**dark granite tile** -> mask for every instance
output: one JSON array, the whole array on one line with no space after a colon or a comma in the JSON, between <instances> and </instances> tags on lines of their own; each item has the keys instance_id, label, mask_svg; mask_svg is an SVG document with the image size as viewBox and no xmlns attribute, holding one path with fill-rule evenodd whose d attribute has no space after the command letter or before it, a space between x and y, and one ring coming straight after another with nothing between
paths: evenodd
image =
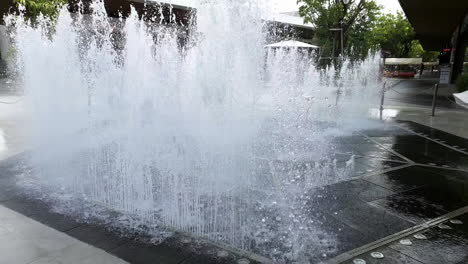
<instances>
[{"instance_id":1,"label":"dark granite tile","mask_svg":"<svg viewBox=\"0 0 468 264\"><path fill-rule=\"evenodd\" d=\"M423 264L423 263L403 254L390 248L386 247L385 248L381 248L374 250L374 251L382 253L386 257L383 259L376 259L371 257L370 254L371 252L361 255L351 260L344 262L344 264L354 264L353 260L358 258L364 260L368 264Z\"/></svg>"},{"instance_id":2,"label":"dark granite tile","mask_svg":"<svg viewBox=\"0 0 468 264\"><path fill-rule=\"evenodd\" d=\"M373 172L376 172L386 170L397 167L407 165L407 163L405 162L400 162L372 157L364 157L356 161L356 163L361 163L373 168Z\"/></svg>"},{"instance_id":3,"label":"dark granite tile","mask_svg":"<svg viewBox=\"0 0 468 264\"><path fill-rule=\"evenodd\" d=\"M331 150L332 153L346 154L351 155L356 155L358 154L355 149L353 144L341 144L339 145L334 145Z\"/></svg>"},{"instance_id":4,"label":"dark granite tile","mask_svg":"<svg viewBox=\"0 0 468 264\"><path fill-rule=\"evenodd\" d=\"M339 153L345 153L352 154L360 156L365 156L374 155L375 157L380 156L381 156L385 157L389 155L389 150L385 149L384 147L377 144L373 142L368 142L370 143L363 144L359 144L341 143L333 146L333 151Z\"/></svg>"},{"instance_id":5,"label":"dark granite tile","mask_svg":"<svg viewBox=\"0 0 468 264\"><path fill-rule=\"evenodd\" d=\"M12 179L23 171L24 167L23 161L28 157L25 153L22 153L6 159L1 161L0 162L0 179L8 179L6 178Z\"/></svg>"},{"instance_id":6,"label":"dark granite tile","mask_svg":"<svg viewBox=\"0 0 468 264\"><path fill-rule=\"evenodd\" d=\"M389 151L382 146L379 145L375 143L371 143L373 144L367 144L361 145L359 144L353 145L356 152L361 155L364 156L369 156L373 155L376 157L380 156L384 156L389 155Z\"/></svg>"},{"instance_id":7,"label":"dark granite tile","mask_svg":"<svg viewBox=\"0 0 468 264\"><path fill-rule=\"evenodd\" d=\"M356 159L360 159L360 157L357 157L352 154L338 153L332 153L330 156L332 159L337 161L338 162L346 162L350 160L354 157Z\"/></svg>"},{"instance_id":8,"label":"dark granite tile","mask_svg":"<svg viewBox=\"0 0 468 264\"><path fill-rule=\"evenodd\" d=\"M429 179L437 176L429 171L417 166L413 166L393 171L384 173L377 175L369 176L362 179L365 180L393 191L396 192L401 192L411 190L422 186L427 184Z\"/></svg>"},{"instance_id":9,"label":"dark granite tile","mask_svg":"<svg viewBox=\"0 0 468 264\"><path fill-rule=\"evenodd\" d=\"M462 181L464 181L468 182L468 171L459 170L455 170L444 168L426 167L422 167L426 170L431 172L432 173L446 177L456 178Z\"/></svg>"},{"instance_id":10,"label":"dark granite tile","mask_svg":"<svg viewBox=\"0 0 468 264\"><path fill-rule=\"evenodd\" d=\"M412 134L408 135L393 136L383 137L376 137L371 139L376 142L385 146L390 147L397 144L399 145L414 144L426 144L430 143L430 140L420 136Z\"/></svg>"},{"instance_id":11,"label":"dark granite tile","mask_svg":"<svg viewBox=\"0 0 468 264\"><path fill-rule=\"evenodd\" d=\"M413 226L412 223L390 213L384 209L378 207L368 203L364 203L340 210L333 214L334 217L355 229L376 240L383 238L387 236L404 230Z\"/></svg>"},{"instance_id":12,"label":"dark granite tile","mask_svg":"<svg viewBox=\"0 0 468 264\"><path fill-rule=\"evenodd\" d=\"M453 231L456 235L461 236L467 239L468 239L468 213L465 214L457 217L456 217L450 220L458 220L462 221L462 224L452 224L450 221L446 223L449 225L453 228Z\"/></svg>"},{"instance_id":13,"label":"dark granite tile","mask_svg":"<svg viewBox=\"0 0 468 264\"><path fill-rule=\"evenodd\" d=\"M373 167L369 165L365 162L360 162L361 157L360 159L355 159L354 166L352 174L352 176L356 176L354 177L365 175L371 173L373 173L377 171L376 168Z\"/></svg>"},{"instance_id":14,"label":"dark granite tile","mask_svg":"<svg viewBox=\"0 0 468 264\"><path fill-rule=\"evenodd\" d=\"M362 152L359 154L369 159L376 159L392 161L401 162L406 162L408 161L404 159L399 156L398 156L389 150L385 149L381 149L383 150L368 151L366 152Z\"/></svg>"},{"instance_id":15,"label":"dark granite tile","mask_svg":"<svg viewBox=\"0 0 468 264\"><path fill-rule=\"evenodd\" d=\"M465 257L464 260L463 260L460 262L456 264L467 264L468 262L468 257Z\"/></svg>"},{"instance_id":16,"label":"dark granite tile","mask_svg":"<svg viewBox=\"0 0 468 264\"><path fill-rule=\"evenodd\" d=\"M136 241L132 241L124 244L110 251L114 255L124 260L133 264L177 264L191 257L191 254L179 248L169 246L164 244L156 245L148 244Z\"/></svg>"},{"instance_id":17,"label":"dark granite tile","mask_svg":"<svg viewBox=\"0 0 468 264\"><path fill-rule=\"evenodd\" d=\"M78 239L79 240L105 250L111 250L120 246L128 242L129 240L118 235L118 234L105 229L106 228L99 226L84 225L77 227L66 232L69 235Z\"/></svg>"},{"instance_id":18,"label":"dark granite tile","mask_svg":"<svg viewBox=\"0 0 468 264\"><path fill-rule=\"evenodd\" d=\"M458 237L449 234L444 230L434 227L424 232L424 235L429 239L425 240L419 240L410 238L413 243L411 246L403 245L398 242L392 243L389 247L426 264L455 263L460 263L467 259L468 255L468 239Z\"/></svg>"},{"instance_id":19,"label":"dark granite tile","mask_svg":"<svg viewBox=\"0 0 468 264\"><path fill-rule=\"evenodd\" d=\"M468 140L464 138L456 136L446 132L439 130L435 129L412 122L408 121L400 123L405 127L410 129L417 133L422 133L426 136L432 139L441 141L445 144L462 149L468 149Z\"/></svg>"},{"instance_id":20,"label":"dark granite tile","mask_svg":"<svg viewBox=\"0 0 468 264\"><path fill-rule=\"evenodd\" d=\"M416 166L408 168L370 177L364 179L397 192L405 191L404 194L388 197L387 201L379 201L384 204L391 207L401 202L401 209L405 209L407 204L406 199L412 200L416 200L433 208L435 212L439 209L447 211L453 211L468 204L468 185L466 175L464 172L442 169L436 169L425 167ZM425 209L427 206L423 206Z\"/></svg>"},{"instance_id":21,"label":"dark granite tile","mask_svg":"<svg viewBox=\"0 0 468 264\"><path fill-rule=\"evenodd\" d=\"M315 220L318 229L327 234L328 240L331 236L334 240L331 246L325 250L328 252L324 254L324 248L318 248L315 250L308 251L310 263L319 263L354 249L365 245L375 240L372 237L361 232L353 228L331 215L327 214L323 214L321 217Z\"/></svg>"},{"instance_id":22,"label":"dark granite tile","mask_svg":"<svg viewBox=\"0 0 468 264\"><path fill-rule=\"evenodd\" d=\"M328 212L334 212L341 209L370 201L374 201L393 194L390 190L384 188L360 179L357 179L349 181L341 182L310 191L313 198L313 205Z\"/></svg>"},{"instance_id":23,"label":"dark granite tile","mask_svg":"<svg viewBox=\"0 0 468 264\"><path fill-rule=\"evenodd\" d=\"M391 152L391 148L388 148L384 145L378 144L372 141L365 144L351 144L347 143L339 144L335 146L334 151L340 153L346 153L353 154L357 156L372 158L377 158L387 160L400 161L405 162L405 160Z\"/></svg>"},{"instance_id":24,"label":"dark granite tile","mask_svg":"<svg viewBox=\"0 0 468 264\"><path fill-rule=\"evenodd\" d=\"M372 204L376 205L383 208L388 212L398 216L399 217L415 224L420 224L448 213L440 207L435 205L425 203L416 197L411 195L399 194L391 196L372 202Z\"/></svg>"},{"instance_id":25,"label":"dark granite tile","mask_svg":"<svg viewBox=\"0 0 468 264\"><path fill-rule=\"evenodd\" d=\"M181 262L180 264L202 264L200 263L207 264L236 264L237 262L235 257L231 255L232 256L224 257L218 257L198 256L193 256L186 259ZM250 261L251 264L256 263L251 261Z\"/></svg>"},{"instance_id":26,"label":"dark granite tile","mask_svg":"<svg viewBox=\"0 0 468 264\"><path fill-rule=\"evenodd\" d=\"M24 196L23 192L16 184L16 180L13 178L0 178L0 203L3 202L17 198L25 197Z\"/></svg>"},{"instance_id":27,"label":"dark granite tile","mask_svg":"<svg viewBox=\"0 0 468 264\"><path fill-rule=\"evenodd\" d=\"M387 123L380 127L375 129L370 129L361 131L361 133L365 134L366 136L374 138L375 137L386 137L397 136L410 135L410 132L401 128L390 123Z\"/></svg>"},{"instance_id":28,"label":"dark granite tile","mask_svg":"<svg viewBox=\"0 0 468 264\"><path fill-rule=\"evenodd\" d=\"M421 164L429 165L446 166L454 168L459 168L464 169L468 167L468 156L445 147L439 145L435 143L424 145L409 144L405 145L393 145L393 150L415 162Z\"/></svg>"},{"instance_id":29,"label":"dark granite tile","mask_svg":"<svg viewBox=\"0 0 468 264\"><path fill-rule=\"evenodd\" d=\"M325 256L319 252L317 252L315 257L311 259L318 260L323 260L335 257L348 251L352 250L356 248L361 247L374 241L372 237L344 224L339 225L337 224L339 228L332 231L326 231L334 237L335 241L335 248L333 252L329 253ZM311 263L317 263L312 261ZM328 220L331 222L332 220Z\"/></svg>"},{"instance_id":30,"label":"dark granite tile","mask_svg":"<svg viewBox=\"0 0 468 264\"><path fill-rule=\"evenodd\" d=\"M409 195L425 203L438 207L447 211L452 211L468 205L467 185L459 184L458 182L449 180L444 182L442 178L438 181L434 181L430 182L425 186L404 193L407 195Z\"/></svg>"},{"instance_id":31,"label":"dark granite tile","mask_svg":"<svg viewBox=\"0 0 468 264\"><path fill-rule=\"evenodd\" d=\"M2 203L2 205L25 216L37 215L42 213L47 212L51 209L50 208L45 202L28 198L20 198L18 199L14 198L16 199L6 201Z\"/></svg>"},{"instance_id":32,"label":"dark granite tile","mask_svg":"<svg viewBox=\"0 0 468 264\"><path fill-rule=\"evenodd\" d=\"M35 220L56 230L63 232L77 227L82 225L73 219L67 216L48 211L45 211L38 214L34 214L29 216L31 218Z\"/></svg>"},{"instance_id":33,"label":"dark granite tile","mask_svg":"<svg viewBox=\"0 0 468 264\"><path fill-rule=\"evenodd\" d=\"M449 153L455 155L463 155L463 154L451 150L439 144L432 142L428 142L424 144L393 144L392 147L393 150L403 155L407 153L411 154L412 153L418 153L426 157L432 157L436 158L438 157L443 158L447 157Z\"/></svg>"},{"instance_id":34,"label":"dark granite tile","mask_svg":"<svg viewBox=\"0 0 468 264\"><path fill-rule=\"evenodd\" d=\"M332 139L331 142L337 144L373 144L373 142L361 135L352 135L350 136L343 136L337 137Z\"/></svg>"}]
</instances>

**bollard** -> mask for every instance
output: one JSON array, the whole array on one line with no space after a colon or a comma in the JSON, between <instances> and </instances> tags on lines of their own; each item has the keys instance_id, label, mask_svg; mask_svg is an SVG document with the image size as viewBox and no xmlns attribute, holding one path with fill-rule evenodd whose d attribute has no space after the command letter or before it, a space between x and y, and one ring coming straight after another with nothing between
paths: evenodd
<instances>
[{"instance_id":1,"label":"bollard","mask_svg":"<svg viewBox=\"0 0 468 264\"><path fill-rule=\"evenodd\" d=\"M439 83L435 84L435 88L433 100L432 107L432 115L430 116L435 117L435 112L436 108L437 98L439 88L439 84L437 84Z\"/></svg>"},{"instance_id":2,"label":"bollard","mask_svg":"<svg viewBox=\"0 0 468 264\"><path fill-rule=\"evenodd\" d=\"M383 120L384 103L385 98L386 82L384 82L383 87L381 94L382 94L381 97L380 114L380 120Z\"/></svg>"}]
</instances>

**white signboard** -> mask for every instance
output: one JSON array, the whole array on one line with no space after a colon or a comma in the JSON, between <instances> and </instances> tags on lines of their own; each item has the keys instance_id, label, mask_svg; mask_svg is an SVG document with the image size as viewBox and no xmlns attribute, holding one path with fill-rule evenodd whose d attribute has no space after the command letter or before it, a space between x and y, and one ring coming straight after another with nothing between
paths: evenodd
<instances>
[{"instance_id":1,"label":"white signboard","mask_svg":"<svg viewBox=\"0 0 468 264\"><path fill-rule=\"evenodd\" d=\"M440 79L439 83L442 84L450 84L451 74L451 66L449 65L442 65L440 68Z\"/></svg>"}]
</instances>

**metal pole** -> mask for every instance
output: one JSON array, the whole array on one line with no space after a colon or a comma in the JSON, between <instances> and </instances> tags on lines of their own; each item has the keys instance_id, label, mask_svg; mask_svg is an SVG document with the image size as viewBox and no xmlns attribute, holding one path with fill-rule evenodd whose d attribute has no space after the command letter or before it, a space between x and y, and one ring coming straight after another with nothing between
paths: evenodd
<instances>
[{"instance_id":1,"label":"metal pole","mask_svg":"<svg viewBox=\"0 0 468 264\"><path fill-rule=\"evenodd\" d=\"M435 83L435 88L433 100L432 107L432 115L430 116L434 117L435 116L435 112L436 108L437 98L439 87L439 83L437 83L436 85Z\"/></svg>"},{"instance_id":2,"label":"metal pole","mask_svg":"<svg viewBox=\"0 0 468 264\"><path fill-rule=\"evenodd\" d=\"M381 92L381 96L380 113L380 120L383 120L384 103L385 98L386 82L384 82L382 91Z\"/></svg>"},{"instance_id":3,"label":"metal pole","mask_svg":"<svg viewBox=\"0 0 468 264\"><path fill-rule=\"evenodd\" d=\"M343 25L343 21L341 24L341 55L343 58L344 54L344 38Z\"/></svg>"}]
</instances>

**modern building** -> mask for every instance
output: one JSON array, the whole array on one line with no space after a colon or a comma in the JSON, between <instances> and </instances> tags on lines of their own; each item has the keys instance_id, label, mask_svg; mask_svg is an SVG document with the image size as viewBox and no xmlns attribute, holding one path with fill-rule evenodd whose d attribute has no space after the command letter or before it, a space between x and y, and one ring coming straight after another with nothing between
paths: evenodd
<instances>
[{"instance_id":1,"label":"modern building","mask_svg":"<svg viewBox=\"0 0 468 264\"><path fill-rule=\"evenodd\" d=\"M184 46L190 38L191 31L196 27L197 15L196 9L188 4L186 0L165 0L161 2L154 0L103 0L108 15L115 18L129 16L132 5L141 18L149 21L156 27L163 25L169 25L178 29L179 41L180 45ZM267 17L261 18L266 22L265 26L269 33L268 43L274 43L286 40L295 40L312 44L315 32L313 25L304 22L297 12L287 13L273 14ZM94 0L69 0L69 8L71 12L78 12L87 13L91 12L90 7L90 3ZM12 0L0 0L0 16L2 19L4 15L15 10L15 5ZM5 53L7 44L1 42L6 42L4 29L1 25L4 22L0 20L0 36L0 52Z\"/></svg>"},{"instance_id":2,"label":"modern building","mask_svg":"<svg viewBox=\"0 0 468 264\"><path fill-rule=\"evenodd\" d=\"M189 6L175 4L156 1L146 1L146 6L144 0L104 0L104 3L109 16L114 17L125 16L129 14L131 9L132 4L142 17L145 11L148 15L161 16L160 14L167 15L167 17L163 22L180 24L181 25L188 25L193 17L195 9ZM3 16L16 8L13 0L0 0L0 22L3 22ZM89 4L93 0L69 0L70 7L71 11L78 11L78 3L83 2L85 13L89 8ZM171 21L171 17L175 17L175 21ZM174 14L175 16L168 15L170 13ZM158 12L154 13L156 9Z\"/></svg>"},{"instance_id":3,"label":"modern building","mask_svg":"<svg viewBox=\"0 0 468 264\"><path fill-rule=\"evenodd\" d=\"M125 17L129 15L133 6L141 19L150 21L152 25L156 26L167 25L177 29L178 39L181 46L185 45L189 39L191 27L196 21L196 9L186 5L181 5L154 1L134 0L104 0L106 11L109 17L114 18ZM11 0L0 0L0 55L5 55L10 48L9 38L7 36L3 18L7 13L15 12L16 8L16 4ZM90 3L94 0L68 0L69 4L69 10L72 12L90 13ZM115 34L119 34L119 27L115 26ZM115 44L118 49L119 45L116 40ZM116 18L114 23L119 23Z\"/></svg>"},{"instance_id":4,"label":"modern building","mask_svg":"<svg viewBox=\"0 0 468 264\"><path fill-rule=\"evenodd\" d=\"M290 40L292 39L310 44L314 44L315 29L313 25L309 23L304 23L304 19L299 16L298 12L289 12L285 13L272 14L271 16L265 18L267 30L270 32L270 39L267 40L268 42L273 43L285 40Z\"/></svg>"},{"instance_id":5,"label":"modern building","mask_svg":"<svg viewBox=\"0 0 468 264\"><path fill-rule=\"evenodd\" d=\"M448 0L444 1L436 0L399 0L400 4L413 27L421 43L426 50L442 52L440 64L449 64L451 67L451 82L455 81L458 76L465 70L464 65L468 60L468 0Z\"/></svg>"}]
</instances>

